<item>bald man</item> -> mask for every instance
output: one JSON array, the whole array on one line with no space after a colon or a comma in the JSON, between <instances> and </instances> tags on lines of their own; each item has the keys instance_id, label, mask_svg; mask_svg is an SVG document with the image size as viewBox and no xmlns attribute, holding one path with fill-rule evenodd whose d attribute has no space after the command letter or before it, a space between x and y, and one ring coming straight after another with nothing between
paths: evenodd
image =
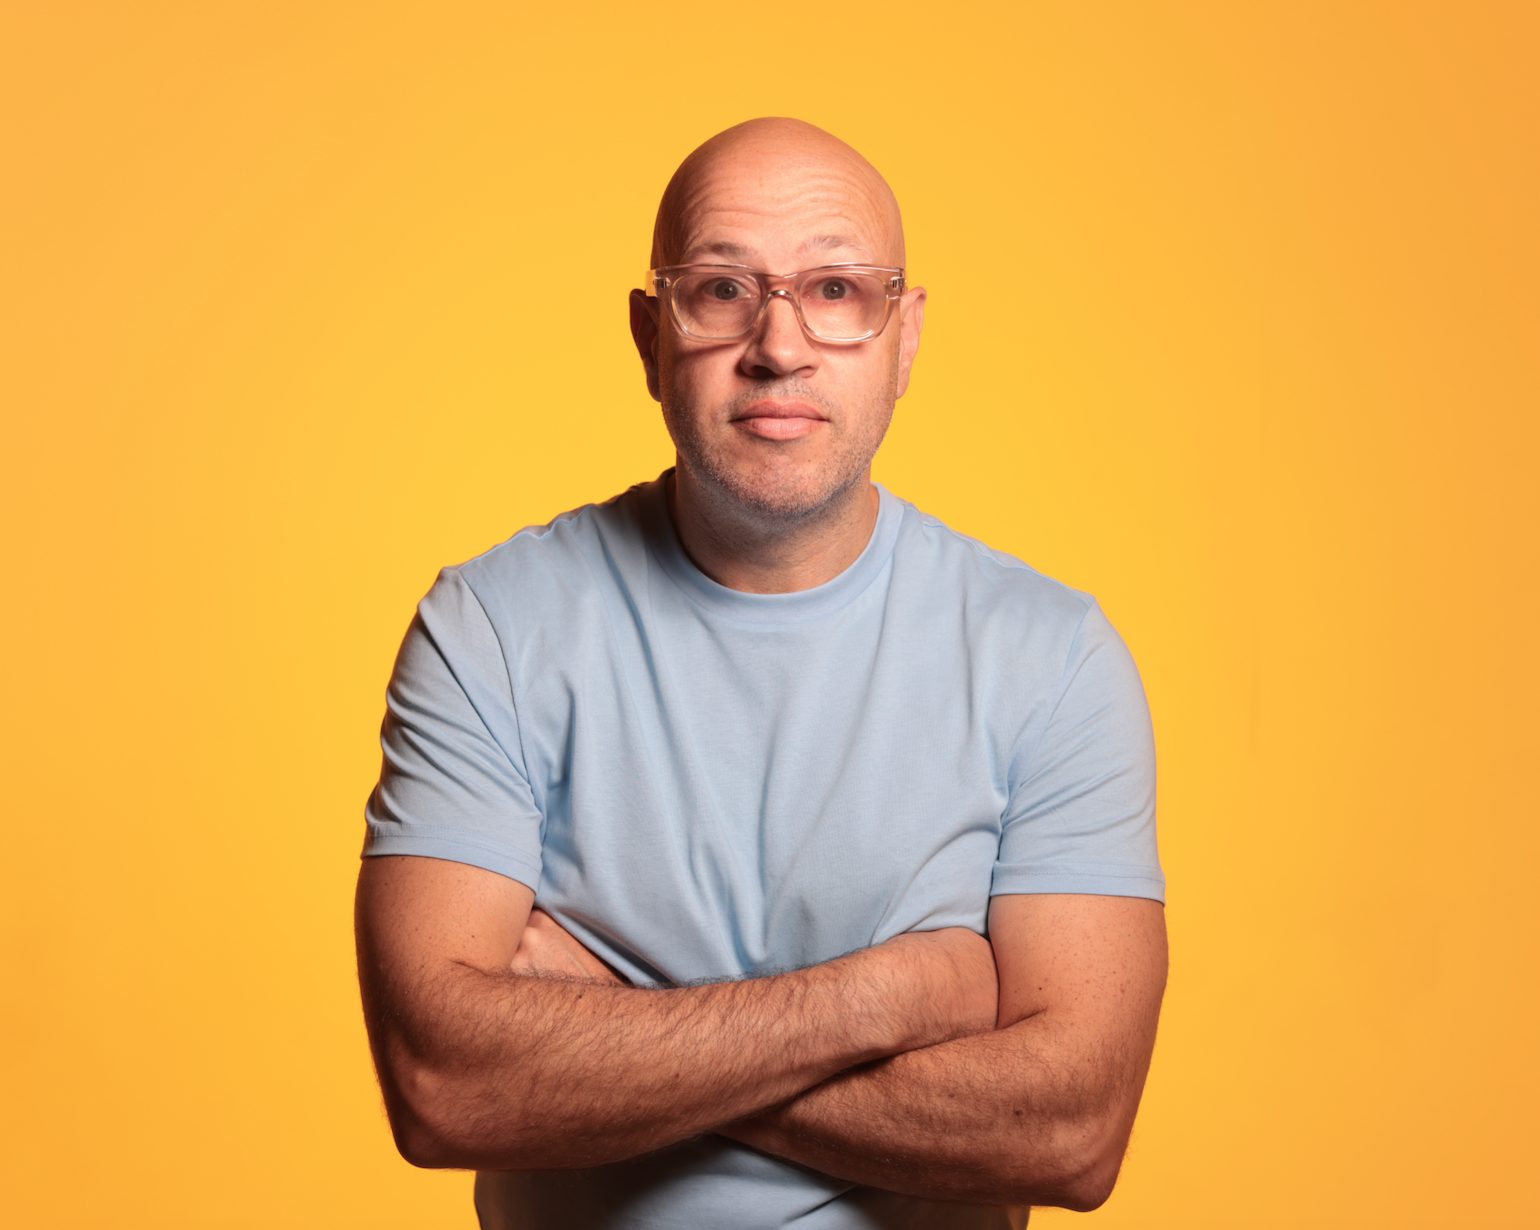
<instances>
[{"instance_id":1,"label":"bald man","mask_svg":"<svg viewBox=\"0 0 1540 1230\"><path fill-rule=\"evenodd\" d=\"M883 178L850 146L800 120L761 119L719 133L685 159L662 195L646 288L630 295L632 334L677 454L666 472L441 570L406 633L387 692L381 777L369 800L357 905L360 975L370 1037L397 1146L414 1165L476 1169L475 1204L483 1227L1023 1227L1033 1204L1089 1211L1107 1199L1119 1171L1150 1061L1166 970L1164 883L1155 840L1153 747L1145 698L1130 654L1093 599L948 528L871 479L871 464L916 359L926 292L907 283L900 209Z\"/></svg>"}]
</instances>

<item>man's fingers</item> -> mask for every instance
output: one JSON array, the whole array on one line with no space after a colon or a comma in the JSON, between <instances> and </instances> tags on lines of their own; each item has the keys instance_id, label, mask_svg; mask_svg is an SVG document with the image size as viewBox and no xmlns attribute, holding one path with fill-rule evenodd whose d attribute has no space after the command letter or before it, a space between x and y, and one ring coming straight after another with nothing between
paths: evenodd
<instances>
[{"instance_id":1,"label":"man's fingers","mask_svg":"<svg viewBox=\"0 0 1540 1230\"><path fill-rule=\"evenodd\" d=\"M537 907L532 909L512 965L516 972L551 972L564 973L594 981L618 985L629 985L546 912Z\"/></svg>"}]
</instances>

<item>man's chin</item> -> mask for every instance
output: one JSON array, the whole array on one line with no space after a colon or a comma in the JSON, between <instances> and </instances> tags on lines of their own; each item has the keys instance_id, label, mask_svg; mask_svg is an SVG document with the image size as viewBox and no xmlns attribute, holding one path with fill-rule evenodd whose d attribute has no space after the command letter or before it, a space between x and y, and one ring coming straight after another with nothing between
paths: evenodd
<instances>
[{"instance_id":1,"label":"man's chin","mask_svg":"<svg viewBox=\"0 0 1540 1230\"><path fill-rule=\"evenodd\" d=\"M846 481L832 484L828 481L791 481L782 475L771 481L758 481L733 475L721 484L722 494L748 518L765 523L788 527L806 524L830 513L848 499L856 482Z\"/></svg>"}]
</instances>

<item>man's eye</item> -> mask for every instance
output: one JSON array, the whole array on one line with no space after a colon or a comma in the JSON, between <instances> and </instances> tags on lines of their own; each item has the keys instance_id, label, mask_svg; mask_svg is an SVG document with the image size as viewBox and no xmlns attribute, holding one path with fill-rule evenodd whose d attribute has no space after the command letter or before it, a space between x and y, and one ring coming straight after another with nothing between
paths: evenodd
<instances>
[{"instance_id":1,"label":"man's eye","mask_svg":"<svg viewBox=\"0 0 1540 1230\"><path fill-rule=\"evenodd\" d=\"M710 296L721 301L733 301L741 297L744 289L736 282L728 279L720 279L708 285L707 291Z\"/></svg>"},{"instance_id":2,"label":"man's eye","mask_svg":"<svg viewBox=\"0 0 1540 1230\"><path fill-rule=\"evenodd\" d=\"M847 297L850 291L849 284L842 279L827 279L820 284L819 291L822 298L829 300L838 300Z\"/></svg>"}]
</instances>

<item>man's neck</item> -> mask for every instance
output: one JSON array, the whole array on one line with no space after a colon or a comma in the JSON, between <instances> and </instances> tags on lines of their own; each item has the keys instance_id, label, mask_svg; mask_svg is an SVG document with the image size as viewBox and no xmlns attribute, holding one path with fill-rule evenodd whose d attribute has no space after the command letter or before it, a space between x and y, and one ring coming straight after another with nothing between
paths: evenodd
<instances>
[{"instance_id":1,"label":"man's neck","mask_svg":"<svg viewBox=\"0 0 1540 1230\"><path fill-rule=\"evenodd\" d=\"M767 528L744 520L730 521L703 506L691 483L680 481L677 468L669 474L666 492L668 508L685 553L702 572L719 584L743 592L767 594L797 592L826 583L848 568L863 552L873 533L880 505L879 493L868 477L852 489L848 498L825 510L824 515L795 526Z\"/></svg>"}]
</instances>

